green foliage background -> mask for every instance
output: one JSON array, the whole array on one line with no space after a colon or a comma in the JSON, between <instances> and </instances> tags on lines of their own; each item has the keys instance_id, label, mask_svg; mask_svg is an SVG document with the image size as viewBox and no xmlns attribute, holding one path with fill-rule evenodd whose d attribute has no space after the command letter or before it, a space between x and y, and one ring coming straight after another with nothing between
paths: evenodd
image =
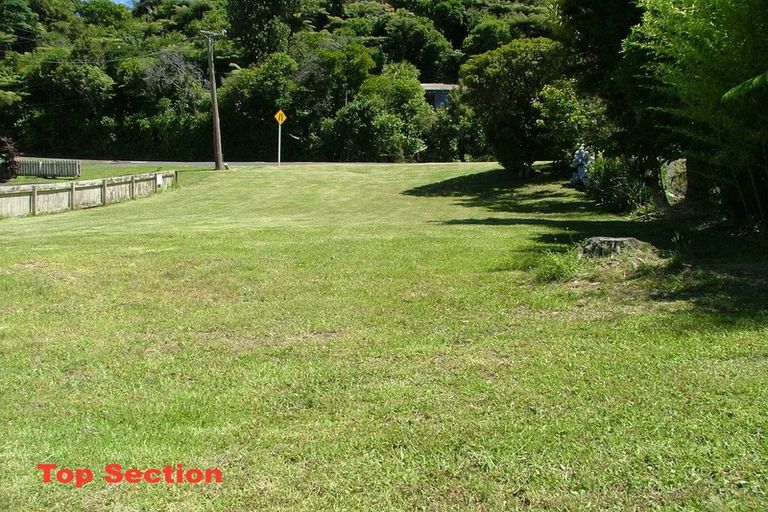
<instances>
[{"instance_id":1,"label":"green foliage background","mask_svg":"<svg viewBox=\"0 0 768 512\"><path fill-rule=\"evenodd\" d=\"M285 144L286 159L447 160L486 158L488 153L482 140L468 142L466 130L445 130L447 119L464 127L474 114L468 105L458 105L450 114L434 112L418 82L458 82L458 68L470 55L502 46L513 39L547 32L542 2L518 2L445 0L437 2L358 2L319 0L140 0L131 9L107 0L0 0L0 133L18 139L23 152L53 156L196 160L209 159L212 145L206 43L199 31L227 31L215 44L216 79L220 92L225 157L234 160L274 159L276 140L273 113L280 107L288 113Z\"/></svg>"}]
</instances>

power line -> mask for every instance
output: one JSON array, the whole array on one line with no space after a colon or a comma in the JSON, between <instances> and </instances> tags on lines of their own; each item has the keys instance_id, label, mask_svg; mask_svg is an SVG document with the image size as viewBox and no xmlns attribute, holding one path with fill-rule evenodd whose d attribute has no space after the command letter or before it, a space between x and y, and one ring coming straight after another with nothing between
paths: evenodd
<instances>
[{"instance_id":1,"label":"power line","mask_svg":"<svg viewBox=\"0 0 768 512\"><path fill-rule=\"evenodd\" d=\"M119 62L127 61L129 60L146 58L157 55L170 48L175 48L173 47L168 47L163 49L156 51L143 54L113 59L97 60L76 60L64 58L64 59L41 60L40 63L58 63L87 64L94 65Z\"/></svg>"},{"instance_id":2,"label":"power line","mask_svg":"<svg viewBox=\"0 0 768 512\"><path fill-rule=\"evenodd\" d=\"M63 63L86 64L90 64L95 65L103 63L110 63L126 61L128 60L145 58L157 55L171 49L179 49L179 46L167 46L157 50L124 57L100 60L92 60L72 59L65 57L58 59L46 59L37 61L41 63ZM40 45L36 50L38 51L29 52L22 55L28 55L38 53L40 48L58 49L65 50L69 50L69 48L45 46ZM22 39L33 42L41 42L37 39L27 38L16 36L18 39Z\"/></svg>"}]
</instances>

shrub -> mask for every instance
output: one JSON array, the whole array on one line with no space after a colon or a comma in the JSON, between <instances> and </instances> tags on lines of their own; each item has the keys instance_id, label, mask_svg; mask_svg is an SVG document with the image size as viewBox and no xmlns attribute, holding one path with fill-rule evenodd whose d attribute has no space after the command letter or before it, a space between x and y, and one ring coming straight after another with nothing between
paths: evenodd
<instances>
[{"instance_id":1,"label":"shrub","mask_svg":"<svg viewBox=\"0 0 768 512\"><path fill-rule=\"evenodd\" d=\"M601 156L596 159L588 174L590 182L586 192L589 197L608 210L618 213L627 213L647 204L649 199L649 192L639 177L637 172L628 159L619 157L607 158Z\"/></svg>"},{"instance_id":2,"label":"shrub","mask_svg":"<svg viewBox=\"0 0 768 512\"><path fill-rule=\"evenodd\" d=\"M425 141L427 149L424 153L420 155L425 161L442 162L448 162L460 160L459 149L459 144L460 128L447 108L439 108L436 112L435 121L425 135Z\"/></svg>"},{"instance_id":3,"label":"shrub","mask_svg":"<svg viewBox=\"0 0 768 512\"><path fill-rule=\"evenodd\" d=\"M321 135L326 158L333 160L350 161L403 161L403 151L404 139L402 122L397 116L387 112L381 100L376 98L358 98L339 111L334 118L323 120Z\"/></svg>"},{"instance_id":4,"label":"shrub","mask_svg":"<svg viewBox=\"0 0 768 512\"><path fill-rule=\"evenodd\" d=\"M536 264L533 270L533 276L535 280L542 283L546 283L572 280L579 272L579 260L574 250L564 253L546 252Z\"/></svg>"},{"instance_id":5,"label":"shrub","mask_svg":"<svg viewBox=\"0 0 768 512\"><path fill-rule=\"evenodd\" d=\"M19 164L17 159L19 155L18 149L12 139L5 137L0 137L0 182L7 181L16 177L17 176Z\"/></svg>"}]
</instances>

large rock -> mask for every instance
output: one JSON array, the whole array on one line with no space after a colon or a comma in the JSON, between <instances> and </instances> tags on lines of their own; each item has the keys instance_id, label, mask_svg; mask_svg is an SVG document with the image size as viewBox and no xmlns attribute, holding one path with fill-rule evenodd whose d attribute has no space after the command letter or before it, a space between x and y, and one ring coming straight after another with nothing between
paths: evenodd
<instances>
[{"instance_id":1,"label":"large rock","mask_svg":"<svg viewBox=\"0 0 768 512\"><path fill-rule=\"evenodd\" d=\"M634 238L593 237L587 240L582 244L580 251L581 255L589 257L605 257L617 254L628 252L649 251L654 249L652 245Z\"/></svg>"}]
</instances>

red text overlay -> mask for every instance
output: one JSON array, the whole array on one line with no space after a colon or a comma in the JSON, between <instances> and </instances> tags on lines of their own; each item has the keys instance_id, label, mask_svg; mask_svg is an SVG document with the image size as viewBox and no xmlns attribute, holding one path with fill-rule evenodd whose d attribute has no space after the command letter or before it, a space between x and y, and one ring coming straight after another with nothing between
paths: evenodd
<instances>
[{"instance_id":1,"label":"red text overlay","mask_svg":"<svg viewBox=\"0 0 768 512\"><path fill-rule=\"evenodd\" d=\"M117 484L121 483L132 484L185 484L222 483L223 477L221 469L215 468L186 468L181 464L167 465L163 468L153 468L143 469L133 468L125 469L119 464L109 464L104 467L102 477L107 484ZM47 484L54 482L65 484L73 484L77 487L81 487L94 480L94 472L87 468L60 468L55 464L38 464L36 468L42 472L42 481Z\"/></svg>"}]
</instances>

